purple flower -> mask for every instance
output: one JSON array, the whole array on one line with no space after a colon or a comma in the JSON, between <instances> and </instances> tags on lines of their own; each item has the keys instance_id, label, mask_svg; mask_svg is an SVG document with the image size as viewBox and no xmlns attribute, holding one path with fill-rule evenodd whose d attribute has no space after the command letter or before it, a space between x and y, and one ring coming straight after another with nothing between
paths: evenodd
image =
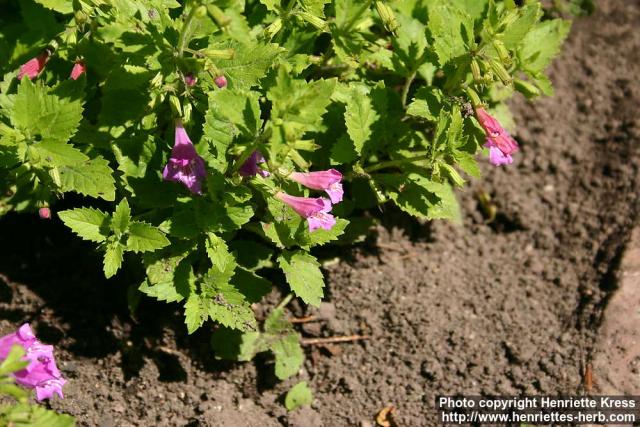
<instances>
[{"instance_id":1,"label":"purple flower","mask_svg":"<svg viewBox=\"0 0 640 427\"><path fill-rule=\"evenodd\" d=\"M176 121L175 136L175 143L169 161L163 171L163 178L169 181L180 182L188 188L193 194L201 194L201 182L206 176L205 164L203 159L198 155L180 120Z\"/></svg>"},{"instance_id":2,"label":"purple flower","mask_svg":"<svg viewBox=\"0 0 640 427\"><path fill-rule=\"evenodd\" d=\"M338 171L334 169L330 169L325 171L320 171L305 173L295 172L290 175L290 178L299 183L311 189L325 191L329 196L333 204L339 203L343 198L344 193L341 182L342 178L342 174Z\"/></svg>"},{"instance_id":3,"label":"purple flower","mask_svg":"<svg viewBox=\"0 0 640 427\"><path fill-rule=\"evenodd\" d=\"M54 346L42 344L36 337L28 324L23 324L18 331L0 338L0 359L5 359L14 345L19 345L23 347L26 353L25 358L29 363L25 368L13 374L17 383L26 387L36 389L36 399L39 401L52 398L54 393L63 398L62 386L66 383L56 365L53 354Z\"/></svg>"},{"instance_id":4,"label":"purple flower","mask_svg":"<svg viewBox=\"0 0 640 427\"><path fill-rule=\"evenodd\" d=\"M495 118L490 115L482 108L477 108L476 111L477 118L486 133L486 142L484 146L490 149L489 161L496 166L506 164L511 164L513 161L511 154L518 150L518 144L500 124Z\"/></svg>"},{"instance_id":5,"label":"purple flower","mask_svg":"<svg viewBox=\"0 0 640 427\"><path fill-rule=\"evenodd\" d=\"M307 219L308 225L311 232L319 228L330 230L336 223L335 218L329 213L332 208L331 202L325 198L312 198L292 196L282 192L278 192L275 196L276 198L289 206L302 217Z\"/></svg>"},{"instance_id":6,"label":"purple flower","mask_svg":"<svg viewBox=\"0 0 640 427\"><path fill-rule=\"evenodd\" d=\"M260 151L256 150L250 156L242 165L239 170L239 174L245 177L254 176L258 174L263 177L266 177L270 175L270 173L258 167L258 163L263 163L266 161Z\"/></svg>"}]
</instances>

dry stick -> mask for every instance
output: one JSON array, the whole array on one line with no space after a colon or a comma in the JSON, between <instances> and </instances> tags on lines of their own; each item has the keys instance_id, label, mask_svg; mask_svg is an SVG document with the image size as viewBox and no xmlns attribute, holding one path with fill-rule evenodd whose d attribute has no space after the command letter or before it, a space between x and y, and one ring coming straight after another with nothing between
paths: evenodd
<instances>
[{"instance_id":1,"label":"dry stick","mask_svg":"<svg viewBox=\"0 0 640 427\"><path fill-rule=\"evenodd\" d=\"M302 339L301 342L302 345L320 345L336 343L350 342L354 341L363 340L369 339L371 337L364 335L352 335L350 336L340 336L324 338L314 338Z\"/></svg>"},{"instance_id":2,"label":"dry stick","mask_svg":"<svg viewBox=\"0 0 640 427\"><path fill-rule=\"evenodd\" d=\"M323 319L318 318L317 316L311 315L309 316L302 317L296 318L298 317L290 318L288 319L290 323L295 323L293 324L301 323L305 323L317 321L321 321Z\"/></svg>"}]
</instances>

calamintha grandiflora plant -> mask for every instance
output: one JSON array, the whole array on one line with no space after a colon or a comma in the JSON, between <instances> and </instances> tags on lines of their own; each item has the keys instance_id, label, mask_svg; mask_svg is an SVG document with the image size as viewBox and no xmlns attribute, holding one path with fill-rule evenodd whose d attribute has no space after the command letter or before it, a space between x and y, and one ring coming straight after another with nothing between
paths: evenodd
<instances>
[{"instance_id":1,"label":"calamintha grandiflora plant","mask_svg":"<svg viewBox=\"0 0 640 427\"><path fill-rule=\"evenodd\" d=\"M545 71L569 30L567 21L545 18L538 0L388 0L197 0L180 3L173 0L15 0L4 3L0 26L0 59L4 75L0 88L0 214L15 211L38 212L42 218L60 218L72 231L104 253L104 275L115 276L124 260L142 263L146 275L138 290L147 296L182 305L189 333L210 319L219 324L213 344L218 356L249 359L258 351L274 351L277 375L283 379L296 373L303 359L297 335L284 316L281 303L259 328L252 308L273 286L263 273L279 269L294 295L309 305L318 305L323 297L323 275L312 248L340 239L348 243L366 230L370 220L360 214L376 205L390 203L418 218L459 220L459 212L453 189L465 185L466 176L479 177L478 160L507 167L518 158L518 145L505 129L513 125L504 101L517 91L530 98L553 92ZM56 212L54 203L69 191L81 194L77 208Z\"/></svg>"}]
</instances>

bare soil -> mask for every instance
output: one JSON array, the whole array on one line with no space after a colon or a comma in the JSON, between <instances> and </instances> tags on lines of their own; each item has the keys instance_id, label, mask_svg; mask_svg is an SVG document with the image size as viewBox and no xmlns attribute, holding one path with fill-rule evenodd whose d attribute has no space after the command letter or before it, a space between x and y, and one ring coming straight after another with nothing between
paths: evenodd
<instances>
[{"instance_id":1,"label":"bare soil","mask_svg":"<svg viewBox=\"0 0 640 427\"><path fill-rule=\"evenodd\" d=\"M0 224L0 331L5 334L22 322L31 322L41 339L58 347L60 367L69 380L65 399L52 402L50 407L75 415L82 426L314 426L373 425L377 411L390 404L395 405L394 419L400 427L435 425L434 396L441 394L521 394L596 393L609 390L640 394L638 381L628 380L621 386L611 366L625 357L621 370L640 365L638 347L607 313L608 302L626 311L633 298L617 298L620 261L638 216L640 106L640 6L636 1L602 0L595 15L576 21L562 56L554 64L551 73L557 95L530 104L518 99L513 104L522 149L511 167L484 167L483 177L459 195L465 218L461 227L442 222L420 224L388 208L376 235L366 244L350 251L338 251L342 259L327 268L328 297L322 311L325 321L299 326L305 338L366 333L371 339L348 344L307 347L307 360L299 376L281 384L274 379L272 362L266 355L244 364L215 361L209 343L210 329L187 336L178 307L144 299L133 317L127 307L127 287L136 283L135 272L126 272L109 282L100 277L101 262L91 247L75 238L56 220L44 221L22 215L5 217ZM287 389L302 378L316 391L313 406L287 414L281 401ZM486 224L475 192L488 192L499 211L496 221ZM584 384L584 369L593 369L594 385ZM292 315L314 314L292 304ZM627 274L624 280L637 288L639 278ZM280 296L275 293L267 299L275 302Z\"/></svg>"}]
</instances>

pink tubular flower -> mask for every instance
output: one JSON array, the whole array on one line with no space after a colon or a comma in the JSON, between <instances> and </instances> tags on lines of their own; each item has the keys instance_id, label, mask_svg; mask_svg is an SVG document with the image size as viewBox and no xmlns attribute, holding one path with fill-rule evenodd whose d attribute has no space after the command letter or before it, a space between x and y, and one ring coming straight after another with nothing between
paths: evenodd
<instances>
[{"instance_id":1,"label":"pink tubular flower","mask_svg":"<svg viewBox=\"0 0 640 427\"><path fill-rule=\"evenodd\" d=\"M51 213L50 208L46 207L42 207L44 208L40 208L38 212L41 219L50 219L51 217Z\"/></svg>"},{"instance_id":2,"label":"pink tubular flower","mask_svg":"<svg viewBox=\"0 0 640 427\"><path fill-rule=\"evenodd\" d=\"M70 77L71 79L76 80L84 73L86 72L86 66L84 62L82 61L77 61L74 65L71 72Z\"/></svg>"},{"instance_id":3,"label":"pink tubular flower","mask_svg":"<svg viewBox=\"0 0 640 427\"><path fill-rule=\"evenodd\" d=\"M302 217L307 219L308 225L311 232L319 228L330 230L336 224L336 220L330 213L332 206L331 202L327 199L323 198L312 198L292 196L282 192L278 192L275 196L276 198L289 206Z\"/></svg>"},{"instance_id":4,"label":"pink tubular flower","mask_svg":"<svg viewBox=\"0 0 640 427\"><path fill-rule=\"evenodd\" d=\"M251 155L242 165L239 170L239 174L245 177L254 176L258 174L263 177L267 177L271 174L269 172L262 169L258 166L258 163L264 163L265 159L259 150L255 150Z\"/></svg>"},{"instance_id":5,"label":"pink tubular flower","mask_svg":"<svg viewBox=\"0 0 640 427\"><path fill-rule=\"evenodd\" d=\"M518 150L518 144L500 124L495 118L490 115L482 108L476 108L476 112L477 118L486 133L486 142L484 146L488 148L490 152L489 157L490 162L496 166L507 164L511 164L513 161L511 154Z\"/></svg>"},{"instance_id":6,"label":"pink tubular flower","mask_svg":"<svg viewBox=\"0 0 640 427\"><path fill-rule=\"evenodd\" d=\"M18 79L21 80L25 75L31 80L35 78L41 73L49 59L50 54L48 50L44 50L44 51L21 66L18 75Z\"/></svg>"},{"instance_id":7,"label":"pink tubular flower","mask_svg":"<svg viewBox=\"0 0 640 427\"><path fill-rule=\"evenodd\" d=\"M215 78L214 81L217 87L221 89L226 87L227 85L227 81L225 76L224 75L220 75Z\"/></svg>"},{"instance_id":8,"label":"pink tubular flower","mask_svg":"<svg viewBox=\"0 0 640 427\"><path fill-rule=\"evenodd\" d=\"M175 143L169 161L163 171L163 178L169 181L180 182L188 188L193 194L201 194L201 182L206 176L205 164L203 159L198 155L180 120L176 121L175 136Z\"/></svg>"},{"instance_id":9,"label":"pink tubular flower","mask_svg":"<svg viewBox=\"0 0 640 427\"><path fill-rule=\"evenodd\" d=\"M338 171L334 169L330 169L325 171L319 171L306 173L294 172L289 177L295 181L311 189L318 190L322 190L326 192L330 198L333 204L339 203L343 198L343 194L344 194L341 182L342 178L342 174Z\"/></svg>"},{"instance_id":10,"label":"pink tubular flower","mask_svg":"<svg viewBox=\"0 0 640 427\"><path fill-rule=\"evenodd\" d=\"M14 345L19 345L23 347L26 353L25 358L29 363L25 368L13 374L17 383L26 387L36 389L36 399L39 401L52 398L54 393L63 398L62 386L67 382L62 376L56 365L53 353L54 346L42 344L36 337L28 324L23 324L18 331L0 338L0 359L5 359Z\"/></svg>"}]
</instances>

